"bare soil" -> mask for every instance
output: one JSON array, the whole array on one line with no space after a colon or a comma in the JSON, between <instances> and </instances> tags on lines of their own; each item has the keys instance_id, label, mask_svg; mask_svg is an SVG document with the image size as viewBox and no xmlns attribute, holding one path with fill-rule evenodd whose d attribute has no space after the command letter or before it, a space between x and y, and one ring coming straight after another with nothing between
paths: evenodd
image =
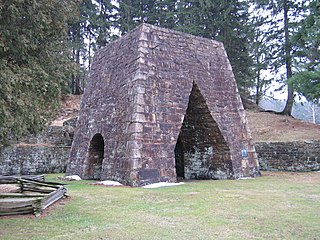
<instances>
[{"instance_id":1,"label":"bare soil","mask_svg":"<svg viewBox=\"0 0 320 240\"><path fill-rule=\"evenodd\" d=\"M0 184L0 194L3 193L13 193L18 191L19 189L19 187L15 184Z\"/></svg>"},{"instance_id":2,"label":"bare soil","mask_svg":"<svg viewBox=\"0 0 320 240\"><path fill-rule=\"evenodd\" d=\"M305 122L288 116L284 116L277 114L269 112L260 112L256 110L247 110L246 113L250 130L254 141L269 141L274 142L278 141L282 142L293 141L305 141L320 140L320 125ZM77 116L79 111L81 95L68 95L64 97L61 103L62 106L60 112L55 121L53 121L51 125L62 126L63 122L69 119Z\"/></svg>"},{"instance_id":3,"label":"bare soil","mask_svg":"<svg viewBox=\"0 0 320 240\"><path fill-rule=\"evenodd\" d=\"M57 117L51 124L53 126L62 126L64 121L68 120L77 116L79 111L80 105L81 95L68 95L64 96L61 102L61 109Z\"/></svg>"},{"instance_id":4,"label":"bare soil","mask_svg":"<svg viewBox=\"0 0 320 240\"><path fill-rule=\"evenodd\" d=\"M249 127L251 131L252 136L255 141L278 141L282 142L293 141L305 141L320 140L320 125L318 125L299 120L292 117L286 116L281 115L269 112L264 112L252 111L248 110L250 111L246 111Z\"/></svg>"}]
</instances>

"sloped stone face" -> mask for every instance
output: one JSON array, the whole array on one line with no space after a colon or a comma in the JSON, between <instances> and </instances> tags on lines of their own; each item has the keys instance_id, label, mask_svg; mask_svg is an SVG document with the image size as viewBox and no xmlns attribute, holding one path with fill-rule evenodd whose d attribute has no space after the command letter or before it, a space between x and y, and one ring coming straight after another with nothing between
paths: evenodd
<instances>
[{"instance_id":1,"label":"sloped stone face","mask_svg":"<svg viewBox=\"0 0 320 240\"><path fill-rule=\"evenodd\" d=\"M245 115L230 65L222 44L218 42L144 24L133 31L102 49L95 56L88 84L83 95L77 129L75 133L70 159L67 170L68 174L77 174L84 178L88 177L84 170L88 168L88 148L94 135L100 134L104 140L104 155L100 179L111 179L132 185L143 185L151 182L166 181L175 181L179 171L175 166L183 163L183 178L236 178L246 176L255 176L259 174L255 151L247 127ZM194 86L198 95L203 99L199 102L195 101L195 105L188 110L188 104L191 99ZM179 159L176 148L179 135L182 136L179 143L188 146L178 149L184 160ZM193 132L186 129L190 121L198 130ZM240 155L243 148L249 153L245 156ZM197 143L192 145L193 140Z\"/></svg>"}]
</instances>

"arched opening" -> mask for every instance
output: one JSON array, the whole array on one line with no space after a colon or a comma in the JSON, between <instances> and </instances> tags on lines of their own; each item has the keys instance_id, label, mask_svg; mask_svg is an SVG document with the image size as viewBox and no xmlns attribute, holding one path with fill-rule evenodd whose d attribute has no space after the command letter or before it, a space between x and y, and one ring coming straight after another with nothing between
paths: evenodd
<instances>
[{"instance_id":1,"label":"arched opening","mask_svg":"<svg viewBox=\"0 0 320 240\"><path fill-rule=\"evenodd\" d=\"M212 117L205 100L197 85L194 83L189 99L188 105L184 119L175 148L175 161L177 178L192 179L224 179L232 177L232 164L230 156L230 150L217 124Z\"/></svg>"},{"instance_id":2,"label":"arched opening","mask_svg":"<svg viewBox=\"0 0 320 240\"><path fill-rule=\"evenodd\" d=\"M175 152L175 162L176 174L178 179L183 179L185 178L184 165L184 155L182 143L180 136L180 133L178 137L178 138L174 152Z\"/></svg>"},{"instance_id":3,"label":"arched opening","mask_svg":"<svg viewBox=\"0 0 320 240\"><path fill-rule=\"evenodd\" d=\"M102 164L104 156L104 140L101 134L95 134L92 139L88 150L86 171L85 178L88 179L95 179L99 180L101 176Z\"/></svg>"}]
</instances>

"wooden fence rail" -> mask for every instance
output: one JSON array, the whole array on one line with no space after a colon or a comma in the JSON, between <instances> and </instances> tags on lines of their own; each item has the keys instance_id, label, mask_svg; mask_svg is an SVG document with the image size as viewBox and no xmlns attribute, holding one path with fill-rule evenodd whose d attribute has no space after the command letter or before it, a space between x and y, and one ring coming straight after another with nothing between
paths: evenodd
<instances>
[{"instance_id":1,"label":"wooden fence rail","mask_svg":"<svg viewBox=\"0 0 320 240\"><path fill-rule=\"evenodd\" d=\"M63 184L50 182L46 182L42 181L43 177L30 177L4 176L0 176L0 184L17 184L20 188L20 193L6 193L0 194L0 216L9 215L21 214L34 213L36 216L40 215L43 210L61 198L66 195L67 191Z\"/></svg>"},{"instance_id":2,"label":"wooden fence rail","mask_svg":"<svg viewBox=\"0 0 320 240\"><path fill-rule=\"evenodd\" d=\"M19 179L31 180L38 181L45 181L44 176L45 175L30 175L14 176L1 176L0 174L0 184L5 184L16 183L16 180Z\"/></svg>"}]
</instances>

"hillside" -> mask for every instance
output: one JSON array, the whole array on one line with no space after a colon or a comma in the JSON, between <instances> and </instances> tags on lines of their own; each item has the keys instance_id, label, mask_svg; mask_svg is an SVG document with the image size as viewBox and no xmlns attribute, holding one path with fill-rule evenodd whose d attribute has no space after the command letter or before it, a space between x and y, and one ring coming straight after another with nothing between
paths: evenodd
<instances>
[{"instance_id":1,"label":"hillside","mask_svg":"<svg viewBox=\"0 0 320 240\"><path fill-rule=\"evenodd\" d=\"M291 141L316 140L320 140L320 125L305 122L288 116L284 116L268 112L246 111L248 121L252 136L255 141Z\"/></svg>"},{"instance_id":2,"label":"hillside","mask_svg":"<svg viewBox=\"0 0 320 240\"><path fill-rule=\"evenodd\" d=\"M80 105L81 95L68 95L64 97L61 102L61 108L56 119L51 123L51 126L62 126L64 121L68 120L77 116L79 111Z\"/></svg>"},{"instance_id":3,"label":"hillside","mask_svg":"<svg viewBox=\"0 0 320 240\"><path fill-rule=\"evenodd\" d=\"M292 117L284 116L268 112L261 112L250 110L246 111L248 121L252 136L255 141L289 141L320 140L320 125L317 125L299 120L295 119ZM52 125L58 126L62 126L63 122L73 117L77 116L80 104L80 100L81 96L69 95L64 98L62 102L62 108L56 120L52 122Z\"/></svg>"},{"instance_id":4,"label":"hillside","mask_svg":"<svg viewBox=\"0 0 320 240\"><path fill-rule=\"evenodd\" d=\"M293 106L292 112L292 116L297 119L313 123L320 124L320 106L305 101L301 101L299 102L295 102ZM271 98L265 97L260 100L259 106L263 109L270 110L277 112L281 112L284 109L286 102L285 100L279 100Z\"/></svg>"}]
</instances>

